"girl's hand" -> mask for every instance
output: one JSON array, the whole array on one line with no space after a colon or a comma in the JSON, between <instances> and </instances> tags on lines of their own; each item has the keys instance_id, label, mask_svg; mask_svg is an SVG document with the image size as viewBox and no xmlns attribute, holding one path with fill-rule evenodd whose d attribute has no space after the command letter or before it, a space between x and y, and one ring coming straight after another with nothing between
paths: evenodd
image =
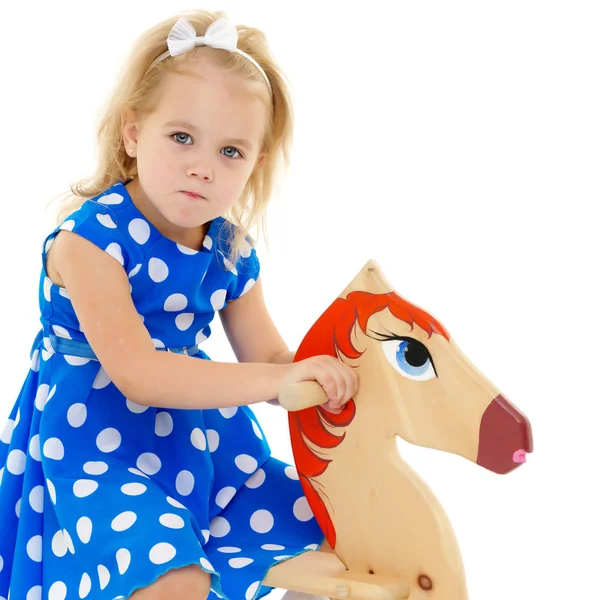
<instances>
[{"instance_id":1,"label":"girl's hand","mask_svg":"<svg viewBox=\"0 0 600 600\"><path fill-rule=\"evenodd\" d=\"M358 376L356 372L342 361L334 357L326 355L319 355L292 364L286 365L287 373L282 382L282 388L289 384L313 380L319 383L329 398L328 402L321 406L326 410L334 414L341 413L346 403L356 394L358 387Z\"/></svg>"}]
</instances>

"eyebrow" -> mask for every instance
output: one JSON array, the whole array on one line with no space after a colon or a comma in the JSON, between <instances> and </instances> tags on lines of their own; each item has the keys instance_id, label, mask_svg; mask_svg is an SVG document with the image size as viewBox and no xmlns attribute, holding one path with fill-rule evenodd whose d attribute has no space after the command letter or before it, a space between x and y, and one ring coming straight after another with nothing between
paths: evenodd
<instances>
[{"instance_id":1,"label":"eyebrow","mask_svg":"<svg viewBox=\"0 0 600 600\"><path fill-rule=\"evenodd\" d=\"M165 127L180 126L193 131L197 131L197 128L191 124L185 121L181 120L176 120L165 123ZM244 146L251 151L254 149L250 141L242 138L233 138L226 140L230 143Z\"/></svg>"}]
</instances>

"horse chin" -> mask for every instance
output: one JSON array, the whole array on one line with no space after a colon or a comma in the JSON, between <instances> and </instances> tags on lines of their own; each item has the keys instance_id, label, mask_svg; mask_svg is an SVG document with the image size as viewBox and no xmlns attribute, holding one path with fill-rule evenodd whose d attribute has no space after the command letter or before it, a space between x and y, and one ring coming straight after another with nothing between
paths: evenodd
<instances>
[{"instance_id":1,"label":"horse chin","mask_svg":"<svg viewBox=\"0 0 600 600\"><path fill-rule=\"evenodd\" d=\"M533 451L533 446L531 426L527 417L523 414L506 399L502 395L498 395L489 405L485 411L481 420L477 464L493 472L500 474L508 474L526 461L526 455Z\"/></svg>"}]
</instances>

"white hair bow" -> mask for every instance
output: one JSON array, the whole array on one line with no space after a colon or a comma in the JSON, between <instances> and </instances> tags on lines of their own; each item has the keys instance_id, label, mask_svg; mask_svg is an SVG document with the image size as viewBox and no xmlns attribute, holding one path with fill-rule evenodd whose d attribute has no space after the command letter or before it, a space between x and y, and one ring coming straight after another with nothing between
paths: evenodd
<instances>
[{"instance_id":1,"label":"white hair bow","mask_svg":"<svg viewBox=\"0 0 600 600\"><path fill-rule=\"evenodd\" d=\"M194 28L190 22L184 19L179 19L173 27L170 32L167 39L167 45L172 56L182 54L192 49L197 45L204 45L231 51L236 51L238 38L237 29L234 24L224 18L220 18L208 27L204 36L198 36Z\"/></svg>"},{"instance_id":2,"label":"white hair bow","mask_svg":"<svg viewBox=\"0 0 600 600\"><path fill-rule=\"evenodd\" d=\"M238 35L236 26L227 19L222 17L212 23L207 29L204 36L199 36L191 23L185 19L179 19L172 28L167 38L167 44L169 51L164 53L154 62L152 66L169 56L181 55L191 50L195 47L203 45L238 53L251 61L262 74L270 90L271 86L269 80L261 66L251 56L237 48Z\"/></svg>"}]
</instances>

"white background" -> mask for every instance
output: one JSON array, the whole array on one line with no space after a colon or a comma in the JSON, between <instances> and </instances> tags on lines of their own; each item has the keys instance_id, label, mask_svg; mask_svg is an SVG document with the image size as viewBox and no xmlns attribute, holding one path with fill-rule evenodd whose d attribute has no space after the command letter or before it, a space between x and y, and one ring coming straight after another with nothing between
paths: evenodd
<instances>
[{"instance_id":1,"label":"white background","mask_svg":"<svg viewBox=\"0 0 600 600\"><path fill-rule=\"evenodd\" d=\"M517 1L391 2L219 2L204 7L225 9L232 21L262 28L291 83L297 116L293 171L274 199L269 214L269 246L259 245L266 298L274 319L291 347L296 348L306 331L370 257L375 259L400 294L439 317L472 362L532 421L535 451L526 465L506 476L495 475L457 456L401 444L402 453L438 495L456 531L464 560L472 600L597 598L596 570L599 557L598 429L600 420L598 381L598 221L600 138L600 13L596 2ZM29 367L28 351L38 328L37 289L42 239L54 225L46 202L93 169L95 116L133 39L157 21L192 5L177 0L105 2L3 2L0 9L2 202L1 269L0 418L7 416ZM285 410L265 404L255 408L276 456L291 462ZM219 326L206 347L213 360L234 360Z\"/></svg>"}]
</instances>

